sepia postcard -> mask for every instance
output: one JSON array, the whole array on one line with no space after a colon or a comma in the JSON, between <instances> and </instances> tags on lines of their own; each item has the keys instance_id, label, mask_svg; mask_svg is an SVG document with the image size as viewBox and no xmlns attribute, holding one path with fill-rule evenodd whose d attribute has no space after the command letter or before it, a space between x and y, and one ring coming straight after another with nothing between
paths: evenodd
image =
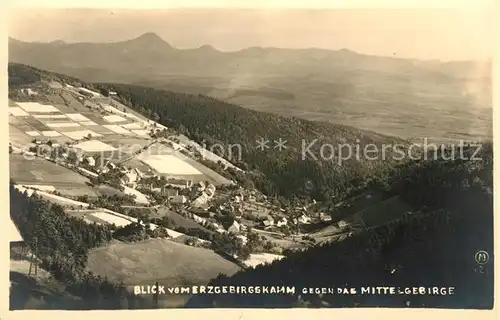
<instances>
[{"instance_id":1,"label":"sepia postcard","mask_svg":"<svg viewBox=\"0 0 500 320\"><path fill-rule=\"evenodd\" d=\"M355 308L492 310L494 306L493 123L493 56L495 11L488 7L448 8L302 8L238 7L235 2L232 7L106 8L18 8L8 11L8 66L9 218L5 223L10 243L9 310L77 310L212 309L326 309Z\"/></svg>"}]
</instances>

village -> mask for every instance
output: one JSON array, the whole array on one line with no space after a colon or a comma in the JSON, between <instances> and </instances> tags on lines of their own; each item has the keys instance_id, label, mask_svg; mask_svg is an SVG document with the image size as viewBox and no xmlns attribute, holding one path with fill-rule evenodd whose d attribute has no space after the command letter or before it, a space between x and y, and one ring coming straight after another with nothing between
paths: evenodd
<instances>
[{"instance_id":1,"label":"village","mask_svg":"<svg viewBox=\"0 0 500 320\"><path fill-rule=\"evenodd\" d=\"M237 238L244 247L252 236L260 245L253 245L249 256L242 260L248 267L280 259L289 251L302 250L319 242L345 238L350 232L347 222L341 221L332 225L332 217L314 203L284 208L255 189L246 189L218 174L230 166L241 171L226 160L214 154L171 129L132 111L116 100L116 92L108 92L106 96L91 90L51 81L48 85L24 88L15 93L17 102L10 100L9 106L11 135L9 150L11 154L11 177L18 190L35 193L44 199L65 206L68 215L78 217L89 223L106 224L122 228L135 223L152 228L164 227L171 240L184 244L213 249L213 233ZM334 231L315 237L314 233L328 227ZM74 176L65 182L57 178L70 174ZM207 160L219 169L214 171L206 166ZM17 175L16 162L22 167ZM238 254L230 253L233 258L238 259Z\"/></svg>"}]
</instances>

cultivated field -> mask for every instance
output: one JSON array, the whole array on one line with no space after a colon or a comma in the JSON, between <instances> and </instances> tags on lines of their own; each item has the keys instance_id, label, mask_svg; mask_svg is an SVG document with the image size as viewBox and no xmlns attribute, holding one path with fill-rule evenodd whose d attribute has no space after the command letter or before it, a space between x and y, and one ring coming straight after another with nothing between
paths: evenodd
<instances>
[{"instance_id":1,"label":"cultivated field","mask_svg":"<svg viewBox=\"0 0 500 320\"><path fill-rule=\"evenodd\" d=\"M238 271L239 267L210 250L192 247L162 239L152 239L131 244L115 241L104 247L98 248L91 251L88 260L88 268L95 274L108 277L111 281L120 282L131 285L141 283L153 283L157 281L165 285L183 285L206 284L220 273L231 275Z\"/></svg>"},{"instance_id":2,"label":"cultivated field","mask_svg":"<svg viewBox=\"0 0 500 320\"><path fill-rule=\"evenodd\" d=\"M150 166L156 171L161 174L180 175L197 175L201 173L190 165L173 155L142 155L138 157L138 158Z\"/></svg>"},{"instance_id":3,"label":"cultivated field","mask_svg":"<svg viewBox=\"0 0 500 320\"><path fill-rule=\"evenodd\" d=\"M201 225L192 220L185 217L175 212L163 207L153 209L147 209L149 217L154 218L161 218L165 216L171 219L177 227L183 227L187 229L193 228L203 230L212 233L212 232Z\"/></svg>"},{"instance_id":4,"label":"cultivated field","mask_svg":"<svg viewBox=\"0 0 500 320\"><path fill-rule=\"evenodd\" d=\"M9 158L10 177L18 184L37 185L45 185L54 186L60 193L75 196L82 195L97 196L96 192L86 184L88 179L68 169L51 162L38 158L32 159L26 159L23 155L15 154L11 154Z\"/></svg>"},{"instance_id":5,"label":"cultivated field","mask_svg":"<svg viewBox=\"0 0 500 320\"><path fill-rule=\"evenodd\" d=\"M171 147L165 144L159 143L154 143L148 150L137 157L131 160L126 163L127 166L139 167L143 171L152 168L160 174L163 174L172 177L192 180L193 182L204 181L208 181L215 185L228 184L232 183L230 181L204 165L193 159L175 150Z\"/></svg>"},{"instance_id":6,"label":"cultivated field","mask_svg":"<svg viewBox=\"0 0 500 320\"><path fill-rule=\"evenodd\" d=\"M88 215L96 218L108 224L114 224L118 227L122 227L130 224L131 222L132 221L101 211L97 211ZM94 219L90 219L91 221Z\"/></svg>"}]
</instances>

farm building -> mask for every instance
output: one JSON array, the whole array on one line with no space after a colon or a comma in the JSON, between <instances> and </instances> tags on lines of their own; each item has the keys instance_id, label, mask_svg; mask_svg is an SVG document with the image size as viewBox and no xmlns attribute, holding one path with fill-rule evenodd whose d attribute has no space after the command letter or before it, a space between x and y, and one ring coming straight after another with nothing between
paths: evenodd
<instances>
[{"instance_id":1,"label":"farm building","mask_svg":"<svg viewBox=\"0 0 500 320\"><path fill-rule=\"evenodd\" d=\"M286 217L283 217L277 221L276 226L279 227L287 225L288 221L287 221Z\"/></svg>"},{"instance_id":2,"label":"farm building","mask_svg":"<svg viewBox=\"0 0 500 320\"><path fill-rule=\"evenodd\" d=\"M306 214L302 214L301 216L296 219L294 219L295 224L296 223L309 224L311 222L311 218L307 215Z\"/></svg>"},{"instance_id":3,"label":"farm building","mask_svg":"<svg viewBox=\"0 0 500 320\"><path fill-rule=\"evenodd\" d=\"M204 193L201 195L193 201L192 206L195 207L199 208L207 204L208 200L209 200L208 196Z\"/></svg>"},{"instance_id":4,"label":"farm building","mask_svg":"<svg viewBox=\"0 0 500 320\"><path fill-rule=\"evenodd\" d=\"M199 181L197 185L198 189L198 191L203 192L205 189L206 188L205 183L204 181Z\"/></svg>"},{"instance_id":5,"label":"farm building","mask_svg":"<svg viewBox=\"0 0 500 320\"><path fill-rule=\"evenodd\" d=\"M134 170L126 172L126 173L123 178L124 182L128 184L129 183L133 183L137 182L138 178L139 178L137 174Z\"/></svg>"},{"instance_id":6,"label":"farm building","mask_svg":"<svg viewBox=\"0 0 500 320\"><path fill-rule=\"evenodd\" d=\"M88 165L93 167L94 166L96 165L96 162L94 158L90 156L90 157L85 158L86 161Z\"/></svg>"},{"instance_id":7,"label":"farm building","mask_svg":"<svg viewBox=\"0 0 500 320\"><path fill-rule=\"evenodd\" d=\"M320 220L325 222L329 221L333 220L332 219L331 215L327 214L326 214L323 212L322 211L319 215Z\"/></svg>"},{"instance_id":8,"label":"farm building","mask_svg":"<svg viewBox=\"0 0 500 320\"><path fill-rule=\"evenodd\" d=\"M242 235L241 235L236 236L241 240L242 240L243 245L246 245L248 241L248 238L246 236Z\"/></svg>"},{"instance_id":9,"label":"farm building","mask_svg":"<svg viewBox=\"0 0 500 320\"><path fill-rule=\"evenodd\" d=\"M263 226L265 227L269 227L274 225L274 223L275 223L273 218L269 216L269 217L262 221Z\"/></svg>"},{"instance_id":10,"label":"farm building","mask_svg":"<svg viewBox=\"0 0 500 320\"><path fill-rule=\"evenodd\" d=\"M105 166L107 169L112 170L117 168L117 165L112 162L108 161Z\"/></svg>"},{"instance_id":11,"label":"farm building","mask_svg":"<svg viewBox=\"0 0 500 320\"><path fill-rule=\"evenodd\" d=\"M163 187L161 190L163 194L167 195L168 197L177 196L178 196L179 193L177 189L175 189L167 187Z\"/></svg>"},{"instance_id":12,"label":"farm building","mask_svg":"<svg viewBox=\"0 0 500 320\"><path fill-rule=\"evenodd\" d=\"M35 91L30 88L26 88L28 89L21 89L21 93L31 96L35 96L38 95L38 92Z\"/></svg>"},{"instance_id":13,"label":"farm building","mask_svg":"<svg viewBox=\"0 0 500 320\"><path fill-rule=\"evenodd\" d=\"M167 179L166 184L166 185L175 187L184 188L190 188L193 184L194 183L190 180L180 179Z\"/></svg>"},{"instance_id":14,"label":"farm building","mask_svg":"<svg viewBox=\"0 0 500 320\"><path fill-rule=\"evenodd\" d=\"M216 188L215 187L213 184L209 184L206 188L206 190L205 191L210 198L214 196Z\"/></svg>"}]
</instances>

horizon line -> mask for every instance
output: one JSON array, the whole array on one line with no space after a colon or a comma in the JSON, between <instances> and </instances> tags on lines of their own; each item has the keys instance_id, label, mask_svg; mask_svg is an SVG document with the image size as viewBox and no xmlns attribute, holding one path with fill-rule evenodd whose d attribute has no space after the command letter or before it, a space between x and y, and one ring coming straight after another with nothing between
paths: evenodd
<instances>
[{"instance_id":1,"label":"horizon line","mask_svg":"<svg viewBox=\"0 0 500 320\"><path fill-rule=\"evenodd\" d=\"M363 56L386 58L402 60L443 63L462 62L471 62L476 63L480 62L485 63L492 63L492 57L488 57L473 59L467 59L445 60L437 58L431 59L414 58L385 55L378 55L358 52L348 48L334 49L330 49L318 47L312 47L296 48L292 47L252 46L245 47L238 50L226 51L221 50L210 44L204 44L197 47L185 48L179 48L172 45L155 32L151 31L152 32L145 32L138 36L126 39L120 40L96 42L82 41L69 41L60 39L56 39L49 41L27 41L9 36L8 39L20 42L32 44L52 44L56 42L59 42L66 45L83 44L117 44L137 40L145 36L155 36L173 49L176 50L183 51L198 50L204 47L208 47L219 53L237 53L251 49L260 49L267 50L271 49L300 51L313 50L318 50L332 52L348 51L356 55Z\"/></svg>"}]
</instances>

